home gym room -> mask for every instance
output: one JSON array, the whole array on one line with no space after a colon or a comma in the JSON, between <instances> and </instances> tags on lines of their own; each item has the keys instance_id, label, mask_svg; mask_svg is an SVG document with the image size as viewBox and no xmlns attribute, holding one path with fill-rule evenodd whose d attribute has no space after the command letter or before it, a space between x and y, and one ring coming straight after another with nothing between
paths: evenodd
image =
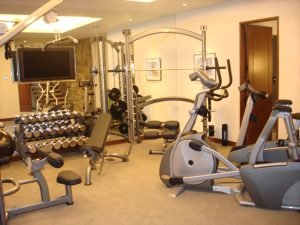
<instances>
[{"instance_id":1,"label":"home gym room","mask_svg":"<svg viewBox=\"0 0 300 225\"><path fill-rule=\"evenodd\" d=\"M280 224L300 225L300 149L299 144L300 106L298 85L300 81L300 2L296 0L115 0L108 1L100 0L0 0L0 178L0 220L2 225L27 224L95 224L126 225L147 224L151 225L180 224L198 225L203 224Z\"/></svg>"}]
</instances>

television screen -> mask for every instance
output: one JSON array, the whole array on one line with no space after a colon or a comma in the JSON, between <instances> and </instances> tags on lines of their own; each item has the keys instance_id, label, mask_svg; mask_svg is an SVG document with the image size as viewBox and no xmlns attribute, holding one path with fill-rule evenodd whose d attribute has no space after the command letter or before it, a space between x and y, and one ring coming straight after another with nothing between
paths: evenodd
<instances>
[{"instance_id":1,"label":"television screen","mask_svg":"<svg viewBox=\"0 0 300 225\"><path fill-rule=\"evenodd\" d=\"M24 82L41 82L45 81L68 80L76 80L76 70L75 55L75 51L74 47L62 47L58 48L49 48L43 51L41 48L21 48L17 50L17 55L13 63L18 65L13 67L18 70L17 81ZM14 73L16 74L16 70Z\"/></svg>"}]
</instances>

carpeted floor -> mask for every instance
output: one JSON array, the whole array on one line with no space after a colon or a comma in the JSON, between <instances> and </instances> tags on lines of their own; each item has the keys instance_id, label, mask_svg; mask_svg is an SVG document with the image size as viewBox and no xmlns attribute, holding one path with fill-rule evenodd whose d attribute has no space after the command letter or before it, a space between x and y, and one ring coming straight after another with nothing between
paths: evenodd
<instances>
[{"instance_id":1,"label":"carpeted floor","mask_svg":"<svg viewBox=\"0 0 300 225\"><path fill-rule=\"evenodd\" d=\"M300 213L293 211L277 211L248 207L239 206L234 198L225 194L194 191L188 190L176 198L172 198L168 195L171 191L163 185L159 178L158 173L161 155L148 155L148 149L161 149L161 141L144 141L142 144L134 144L129 162L111 161L105 161L102 173L99 177L94 171L92 178L93 185L89 186L82 184L73 187L73 195L75 204L70 206L63 205L17 216L9 221L9 225L33 225L37 224L48 225L60 224L69 225L181 225L198 225L202 224L209 225L217 224L232 225L268 225L300 225ZM56 176L59 171L65 169L72 169L84 177L88 159L83 157L78 153L64 153L65 163L63 169L56 169L47 165L43 172L48 181L51 197L55 198L64 194L64 186L56 183ZM40 195L37 184L29 184L22 187L20 191L13 195L5 197L6 207L18 206L39 200ZM25 166L22 162L18 161L1 166L1 177L13 177L17 179L23 179L29 177ZM120 144L106 147L109 152L121 152L126 150L128 144Z\"/></svg>"}]
</instances>

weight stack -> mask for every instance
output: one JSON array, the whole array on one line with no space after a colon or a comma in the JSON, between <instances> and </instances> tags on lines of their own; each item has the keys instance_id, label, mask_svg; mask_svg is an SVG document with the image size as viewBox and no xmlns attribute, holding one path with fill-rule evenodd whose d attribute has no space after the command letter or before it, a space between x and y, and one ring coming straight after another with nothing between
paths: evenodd
<instances>
[{"instance_id":1,"label":"weight stack","mask_svg":"<svg viewBox=\"0 0 300 225\"><path fill-rule=\"evenodd\" d=\"M226 124L222 124L222 146L227 146L228 144L228 125Z\"/></svg>"}]
</instances>

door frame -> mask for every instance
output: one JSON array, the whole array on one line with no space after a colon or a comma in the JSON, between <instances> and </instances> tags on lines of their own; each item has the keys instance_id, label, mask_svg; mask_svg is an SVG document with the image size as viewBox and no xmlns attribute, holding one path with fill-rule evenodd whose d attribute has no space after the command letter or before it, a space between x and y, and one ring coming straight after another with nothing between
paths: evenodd
<instances>
[{"instance_id":1,"label":"door frame","mask_svg":"<svg viewBox=\"0 0 300 225\"><path fill-rule=\"evenodd\" d=\"M275 59L276 64L274 68L276 72L272 71L275 75L274 79L276 80L275 86L276 92L275 91L275 96L273 96L274 99L278 99L279 91L279 16L275 17L272 17L241 22L240 23L240 85L244 83L246 79L245 69L246 59L246 54L247 54L245 50L246 46L244 35L245 35L246 26L251 24L260 22L273 21L275 20L277 23L277 32L276 51L276 55ZM243 91L243 93L240 93L240 126L241 124L244 111L246 103L246 95ZM276 140L278 137L278 123L275 128L276 136Z\"/></svg>"}]
</instances>

